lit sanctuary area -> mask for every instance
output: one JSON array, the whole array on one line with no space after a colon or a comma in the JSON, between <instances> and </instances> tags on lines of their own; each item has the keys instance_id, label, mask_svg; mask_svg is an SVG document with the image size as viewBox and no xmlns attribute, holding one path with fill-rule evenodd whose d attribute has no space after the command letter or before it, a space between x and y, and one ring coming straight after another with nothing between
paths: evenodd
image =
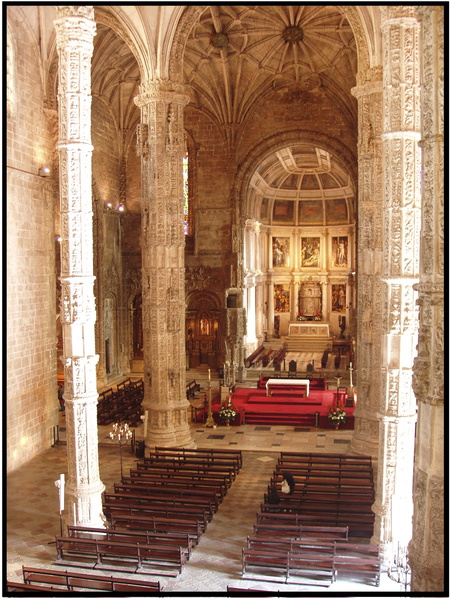
<instances>
[{"instance_id":1,"label":"lit sanctuary area","mask_svg":"<svg viewBox=\"0 0 451 600\"><path fill-rule=\"evenodd\" d=\"M5 563L2 595L102 592L153 595L218 593L232 597L255 594L401 594L449 596L445 533L444 232L444 32L449 29L448 4L214 4L60 5L4 2L6 268L5 371Z\"/></svg>"}]
</instances>

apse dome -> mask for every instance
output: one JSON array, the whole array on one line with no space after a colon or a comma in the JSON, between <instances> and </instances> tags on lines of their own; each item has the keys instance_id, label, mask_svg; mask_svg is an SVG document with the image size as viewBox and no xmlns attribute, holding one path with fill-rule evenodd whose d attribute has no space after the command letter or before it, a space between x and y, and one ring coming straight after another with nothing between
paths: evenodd
<instances>
[{"instance_id":1,"label":"apse dome","mask_svg":"<svg viewBox=\"0 0 451 600\"><path fill-rule=\"evenodd\" d=\"M311 144L306 143L279 149L264 159L251 177L251 187L254 192L254 200L253 217L263 223L269 224L314 226L348 224L354 222L354 199L355 195L351 179L339 162L326 150Z\"/></svg>"}]
</instances>

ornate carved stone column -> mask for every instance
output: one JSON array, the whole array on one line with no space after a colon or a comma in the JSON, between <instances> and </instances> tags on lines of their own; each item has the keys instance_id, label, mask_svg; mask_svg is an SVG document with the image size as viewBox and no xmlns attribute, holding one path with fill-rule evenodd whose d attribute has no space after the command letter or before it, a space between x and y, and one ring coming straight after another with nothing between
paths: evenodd
<instances>
[{"instance_id":1,"label":"ornate carved stone column","mask_svg":"<svg viewBox=\"0 0 451 600\"><path fill-rule=\"evenodd\" d=\"M357 318L357 345L358 349L357 374L357 405L354 413L355 425L351 446L352 452L377 456L379 441L379 423L377 416L381 394L380 370L373 367L381 363L382 295L381 291L382 221L380 217L383 209L382 156L382 73L380 68L365 73L365 79L351 91L358 101L359 134L358 147L359 181L358 216L359 214L357 271L358 275Z\"/></svg>"},{"instance_id":2,"label":"ornate carved stone column","mask_svg":"<svg viewBox=\"0 0 451 600\"><path fill-rule=\"evenodd\" d=\"M95 31L93 6L58 6L55 24L59 64L59 136L58 145L60 169L61 237L61 318L63 333L63 360L64 364L68 467L66 490L65 522L94 527L103 527L102 500L101 495L105 487L99 477L97 419L96 364L99 356L95 354L95 315L93 263L91 166L92 158L91 131L91 61Z\"/></svg>"},{"instance_id":3,"label":"ornate carved stone column","mask_svg":"<svg viewBox=\"0 0 451 600\"><path fill-rule=\"evenodd\" d=\"M385 565L391 561L398 542L405 547L411 538L413 509L412 490L416 411L416 403L412 388L412 364L418 338L417 325L416 293L413 289L419 278L419 239L421 220L420 193L420 150L418 144L420 133L420 68L419 26L413 6L392 6L381 8L382 17L383 71L384 131L382 135L384 159L384 186L382 288L382 393L378 417L381 421L378 475L376 489L376 500L373 507L376 516L373 542L380 543Z\"/></svg>"},{"instance_id":4,"label":"ornate carved stone column","mask_svg":"<svg viewBox=\"0 0 451 600\"><path fill-rule=\"evenodd\" d=\"M419 296L420 320L418 354L414 362L413 387L418 403L418 415L414 480L414 497L413 534L409 547L409 560L412 572L411 592L434 591L445 591L444 564L445 551L444 542L444 359L444 253L445 249L444 232L444 8L439 6L426 6L417 8L422 26L422 138L421 143L423 155L421 255L419 284L415 286Z\"/></svg>"},{"instance_id":5,"label":"ornate carved stone column","mask_svg":"<svg viewBox=\"0 0 451 600\"><path fill-rule=\"evenodd\" d=\"M138 152L142 159L142 284L143 306L144 381L145 387L144 408L149 411L146 446L180 446L191 447L195 445L190 434L187 411L189 405L186 399L184 322L185 318L185 291L183 209L183 187L182 158L185 151L183 117L183 110L189 99L182 86L166 81L153 81L141 86L141 93L135 100L141 111L141 122L138 128Z\"/></svg>"}]
</instances>

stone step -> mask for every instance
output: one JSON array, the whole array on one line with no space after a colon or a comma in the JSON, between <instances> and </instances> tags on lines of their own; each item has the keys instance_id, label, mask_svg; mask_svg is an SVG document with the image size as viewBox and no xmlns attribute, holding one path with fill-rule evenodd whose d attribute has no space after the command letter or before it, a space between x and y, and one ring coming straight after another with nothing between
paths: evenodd
<instances>
[{"instance_id":1,"label":"stone step","mask_svg":"<svg viewBox=\"0 0 451 600\"><path fill-rule=\"evenodd\" d=\"M325 336L304 336L300 335L298 336L289 336L286 340L286 347L289 352L324 352L327 348L332 349L332 338Z\"/></svg>"}]
</instances>

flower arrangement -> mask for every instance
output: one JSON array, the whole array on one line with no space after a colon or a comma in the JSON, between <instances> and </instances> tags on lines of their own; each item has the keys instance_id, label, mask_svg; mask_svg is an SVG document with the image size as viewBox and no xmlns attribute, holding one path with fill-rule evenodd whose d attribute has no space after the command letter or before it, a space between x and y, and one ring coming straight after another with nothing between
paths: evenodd
<instances>
[{"instance_id":1,"label":"flower arrangement","mask_svg":"<svg viewBox=\"0 0 451 600\"><path fill-rule=\"evenodd\" d=\"M218 413L222 421L226 421L235 419L236 413L236 412L230 400L227 401L229 402L224 403L221 407Z\"/></svg>"},{"instance_id":2,"label":"flower arrangement","mask_svg":"<svg viewBox=\"0 0 451 600\"><path fill-rule=\"evenodd\" d=\"M334 425L339 425L346 422L347 415L346 411L342 408L338 406L335 407L330 407L329 409L328 418L330 423Z\"/></svg>"},{"instance_id":3,"label":"flower arrangement","mask_svg":"<svg viewBox=\"0 0 451 600\"><path fill-rule=\"evenodd\" d=\"M300 310L297 316L297 320L299 321L303 321L307 319L306 318L302 309L301 312Z\"/></svg>"},{"instance_id":4,"label":"flower arrangement","mask_svg":"<svg viewBox=\"0 0 451 600\"><path fill-rule=\"evenodd\" d=\"M321 321L322 319L322 313L319 311L317 311L314 317L314 320L317 321Z\"/></svg>"}]
</instances>

